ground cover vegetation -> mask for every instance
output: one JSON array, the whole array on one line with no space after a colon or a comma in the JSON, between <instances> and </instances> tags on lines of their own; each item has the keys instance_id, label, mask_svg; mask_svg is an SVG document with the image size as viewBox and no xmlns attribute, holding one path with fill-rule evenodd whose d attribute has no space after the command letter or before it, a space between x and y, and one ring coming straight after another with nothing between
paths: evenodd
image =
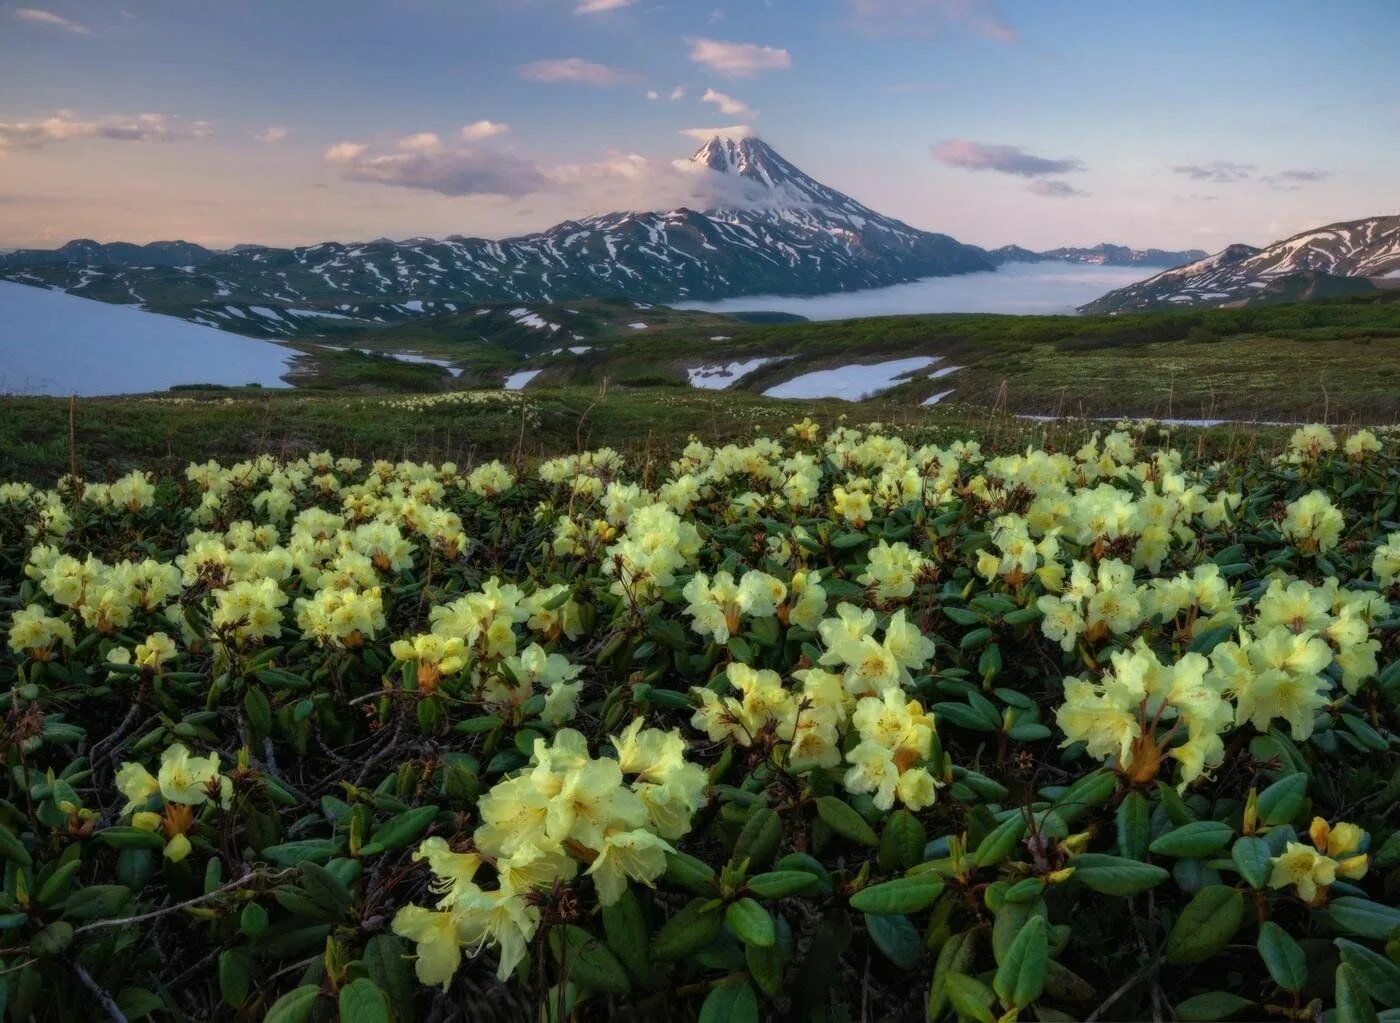
<instances>
[{"instance_id":1,"label":"ground cover vegetation","mask_svg":"<svg viewBox=\"0 0 1400 1023\"><path fill-rule=\"evenodd\" d=\"M289 453L0 484L0 671L6 686L0 794L0 995L11 1018L378 1020L521 1018L875 1019L1379 1019L1400 1009L1400 774L1395 731L1400 705L1400 439L1392 432L1305 427L1228 457L1148 425L1104 427L1058 442L811 419L646 450L581 445L554 456L453 462Z\"/></svg>"}]
</instances>

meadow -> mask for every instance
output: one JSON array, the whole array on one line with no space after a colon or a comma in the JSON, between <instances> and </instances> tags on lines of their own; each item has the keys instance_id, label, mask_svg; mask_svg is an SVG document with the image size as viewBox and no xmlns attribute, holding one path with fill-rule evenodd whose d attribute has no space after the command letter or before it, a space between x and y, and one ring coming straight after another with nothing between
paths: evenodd
<instances>
[{"instance_id":1,"label":"meadow","mask_svg":"<svg viewBox=\"0 0 1400 1023\"><path fill-rule=\"evenodd\" d=\"M1167 430L1152 424L1039 424L967 407L787 402L661 388L381 395L192 394L108 401L10 400L0 440L0 673L8 683L0 798L0 994L11 1017L324 1020L697 1018L702 1019L1391 1019L1400 1011L1400 776L1395 729L1400 713L1400 435L1384 429Z\"/></svg>"}]
</instances>

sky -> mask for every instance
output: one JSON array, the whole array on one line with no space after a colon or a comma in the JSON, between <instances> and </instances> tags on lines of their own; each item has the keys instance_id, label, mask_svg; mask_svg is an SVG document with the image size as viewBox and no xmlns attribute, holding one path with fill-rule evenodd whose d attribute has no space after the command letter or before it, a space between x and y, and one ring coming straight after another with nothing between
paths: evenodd
<instances>
[{"instance_id":1,"label":"sky","mask_svg":"<svg viewBox=\"0 0 1400 1023\"><path fill-rule=\"evenodd\" d=\"M1393 58L1400 20L1398 0L1185 0L1133 3L1110 0L287 0L0 0L0 248L55 246L73 237L138 241L179 238L219 247L248 242L283 245L421 236L512 236L611 209L660 209L695 201L694 179L676 168L710 133L756 134L812 176L887 215L976 244L1045 247L1102 243L1215 250L1235 241L1264 244L1320 224L1400 211L1400 62Z\"/></svg>"}]
</instances>

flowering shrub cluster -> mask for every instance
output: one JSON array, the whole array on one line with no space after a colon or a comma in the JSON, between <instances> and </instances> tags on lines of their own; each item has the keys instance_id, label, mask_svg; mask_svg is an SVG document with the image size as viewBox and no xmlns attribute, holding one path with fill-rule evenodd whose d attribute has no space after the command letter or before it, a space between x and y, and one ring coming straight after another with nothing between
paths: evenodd
<instances>
[{"instance_id":1,"label":"flowering shrub cluster","mask_svg":"<svg viewBox=\"0 0 1400 1023\"><path fill-rule=\"evenodd\" d=\"M1113 1018L1369 1020L1400 1009L1400 766L1395 729L1400 710L1400 453L1387 435L1300 428L1281 453L1213 463L1123 429L1091 434L1077 450L986 451L974 440L935 445L875 424L826 430L809 420L743 444L690 443L663 469L602 448L528 465L371 462L324 453L44 486L0 483L0 670L6 685L0 793L0 1000L14 1018L390 1019L688 1017L737 1020L850 1016L982 1020Z\"/></svg>"}]
</instances>

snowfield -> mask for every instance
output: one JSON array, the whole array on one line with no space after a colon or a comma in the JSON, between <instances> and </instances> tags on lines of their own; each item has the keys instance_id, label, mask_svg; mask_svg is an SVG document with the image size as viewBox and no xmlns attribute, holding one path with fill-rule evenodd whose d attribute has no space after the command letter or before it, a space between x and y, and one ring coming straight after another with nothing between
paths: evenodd
<instances>
[{"instance_id":1,"label":"snowfield","mask_svg":"<svg viewBox=\"0 0 1400 1023\"><path fill-rule=\"evenodd\" d=\"M873 364L852 364L828 370L820 370L800 375L770 388L763 392L766 397L787 398L835 398L850 401L858 401L881 393L903 382L905 377L938 361L936 357L925 356L891 360Z\"/></svg>"},{"instance_id":2,"label":"snowfield","mask_svg":"<svg viewBox=\"0 0 1400 1023\"><path fill-rule=\"evenodd\" d=\"M0 393L94 396L157 391L181 384L208 383L234 386L255 383L268 387L287 387L283 379L296 352L282 346L128 306L116 305L16 283L0 282Z\"/></svg>"},{"instance_id":3,"label":"snowfield","mask_svg":"<svg viewBox=\"0 0 1400 1023\"><path fill-rule=\"evenodd\" d=\"M760 357L755 359L731 362L727 364L711 364L687 369L690 386L699 388L715 390L726 389L738 380L761 367L791 357Z\"/></svg>"},{"instance_id":4,"label":"snowfield","mask_svg":"<svg viewBox=\"0 0 1400 1023\"><path fill-rule=\"evenodd\" d=\"M521 390L543 370L526 370L513 373L506 376L503 386L505 390Z\"/></svg>"}]
</instances>

